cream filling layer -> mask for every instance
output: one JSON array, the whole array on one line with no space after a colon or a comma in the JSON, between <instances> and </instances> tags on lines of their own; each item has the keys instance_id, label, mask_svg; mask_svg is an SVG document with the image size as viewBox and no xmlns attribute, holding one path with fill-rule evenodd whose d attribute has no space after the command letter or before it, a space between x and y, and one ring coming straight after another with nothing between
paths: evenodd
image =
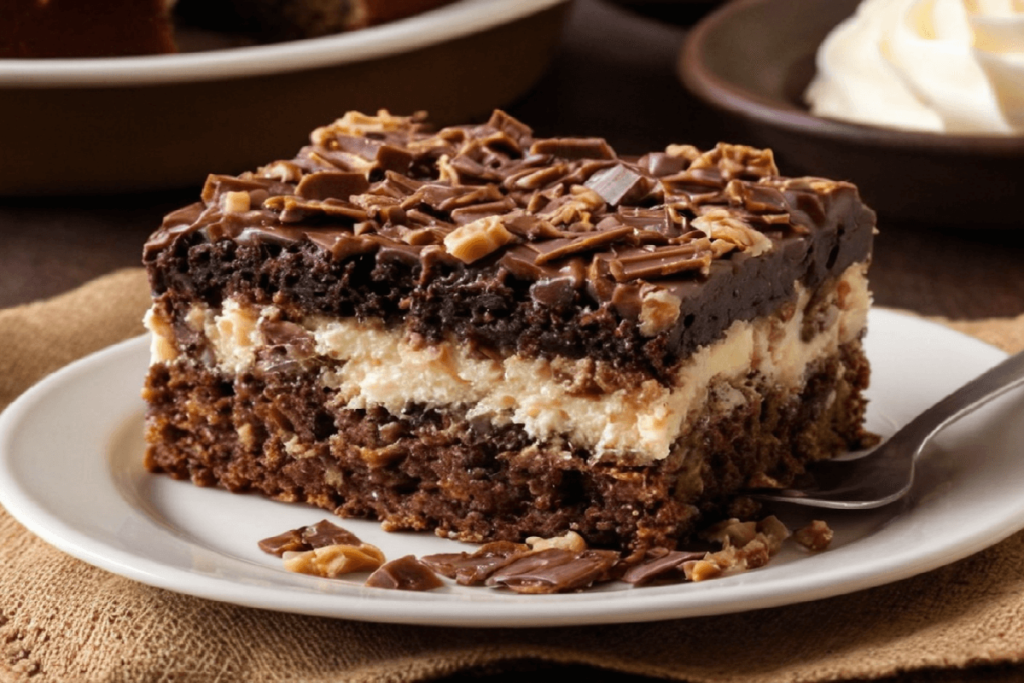
<instances>
[{"instance_id":1,"label":"cream filling layer","mask_svg":"<svg viewBox=\"0 0 1024 683\"><path fill-rule=\"evenodd\" d=\"M449 342L432 345L416 344L400 330L387 329L379 322L309 316L301 325L315 343L316 354L339 361L334 370L323 372L318 380L336 391L333 408L362 409L379 406L396 415L410 402L432 408L463 407L471 418L483 417L497 424L518 423L536 440L564 438L594 454L595 459L643 464L664 459L692 416L705 404L712 381L742 382L750 373L759 373L780 386L800 392L808 363L835 354L839 346L858 338L864 330L870 298L863 264L855 264L842 275L818 324L823 329L805 343L800 337L810 293L799 288L794 314L733 323L721 340L701 348L677 367L670 387L653 380L604 382L601 393L580 392L581 380L595 377L595 363L587 359L490 358L471 351L467 345ZM254 368L258 350L269 345L259 323L276 315L275 307L253 308L228 300L220 311L196 305L186 323L209 340L217 371L236 375ZM181 358L170 323L151 311L146 324L153 331L152 362L173 362ZM614 377L614 373L598 367L601 377Z\"/></svg>"}]
</instances>

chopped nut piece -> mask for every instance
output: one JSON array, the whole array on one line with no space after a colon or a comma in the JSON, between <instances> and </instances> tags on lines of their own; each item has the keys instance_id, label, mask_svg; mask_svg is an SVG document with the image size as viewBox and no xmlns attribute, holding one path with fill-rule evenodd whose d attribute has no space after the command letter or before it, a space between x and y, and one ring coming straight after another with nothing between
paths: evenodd
<instances>
[{"instance_id":1,"label":"chopped nut piece","mask_svg":"<svg viewBox=\"0 0 1024 683\"><path fill-rule=\"evenodd\" d=\"M793 535L795 541L812 551L821 551L827 549L833 538L833 531L828 527L827 523L821 520L814 520L808 525L796 531Z\"/></svg>"},{"instance_id":2,"label":"chopped nut piece","mask_svg":"<svg viewBox=\"0 0 1024 683\"><path fill-rule=\"evenodd\" d=\"M694 219L691 223L693 227L702 231L714 240L723 241L741 249L753 256L757 256L767 252L773 248L771 240L762 233L738 218L726 209L714 209Z\"/></svg>"},{"instance_id":3,"label":"chopped nut piece","mask_svg":"<svg viewBox=\"0 0 1024 683\"><path fill-rule=\"evenodd\" d=\"M221 208L226 213L243 213L249 211L251 207L251 199L249 193L245 191L231 191L224 193L221 197Z\"/></svg>"},{"instance_id":4,"label":"chopped nut piece","mask_svg":"<svg viewBox=\"0 0 1024 683\"><path fill-rule=\"evenodd\" d=\"M791 536L789 529L776 517L773 515L763 519L757 523L758 536L763 538L767 541L770 554L774 555L781 549L781 545L784 540Z\"/></svg>"},{"instance_id":5,"label":"chopped nut piece","mask_svg":"<svg viewBox=\"0 0 1024 683\"><path fill-rule=\"evenodd\" d=\"M545 550L551 548L559 548L573 552L581 552L587 549L587 545L584 539L580 535L571 530L562 536L547 539L539 537L530 537L526 539L526 543L535 551Z\"/></svg>"},{"instance_id":6,"label":"chopped nut piece","mask_svg":"<svg viewBox=\"0 0 1024 683\"><path fill-rule=\"evenodd\" d=\"M741 548L753 541L757 533L755 522L742 522L737 519L729 519L714 525L708 529L701 535L710 540L720 543L725 547L734 547Z\"/></svg>"},{"instance_id":7,"label":"chopped nut piece","mask_svg":"<svg viewBox=\"0 0 1024 683\"><path fill-rule=\"evenodd\" d=\"M751 489L778 489L783 488L782 484L777 480L767 474L762 472L757 472L748 480L746 488ZM779 331L778 335L782 333L783 325L778 325ZM777 333L773 327L772 334Z\"/></svg>"},{"instance_id":8,"label":"chopped nut piece","mask_svg":"<svg viewBox=\"0 0 1024 683\"><path fill-rule=\"evenodd\" d=\"M303 552L285 552L283 556L285 568L289 571L310 574L328 578L336 578L344 574L357 572L374 571L384 563L385 557L378 547L368 544L362 544L358 546L338 544L323 547Z\"/></svg>"},{"instance_id":9,"label":"chopped nut piece","mask_svg":"<svg viewBox=\"0 0 1024 683\"><path fill-rule=\"evenodd\" d=\"M648 290L642 297L639 317L641 334L646 337L653 337L672 328L678 320L682 301L678 297L663 289Z\"/></svg>"},{"instance_id":10,"label":"chopped nut piece","mask_svg":"<svg viewBox=\"0 0 1024 683\"><path fill-rule=\"evenodd\" d=\"M686 578L691 581L697 582L716 578L722 575L723 571L721 567L713 561L705 559L689 562L684 562L683 568Z\"/></svg>"},{"instance_id":11,"label":"chopped nut piece","mask_svg":"<svg viewBox=\"0 0 1024 683\"><path fill-rule=\"evenodd\" d=\"M698 158L701 154L699 149L692 145L671 144L666 147L665 152L667 155L675 157L680 157L691 162Z\"/></svg>"},{"instance_id":12,"label":"chopped nut piece","mask_svg":"<svg viewBox=\"0 0 1024 683\"><path fill-rule=\"evenodd\" d=\"M714 149L704 153L694 160L691 165L692 169L709 168L718 168L726 179L738 177L756 177L777 176L779 172L773 157L772 149L760 149L742 145L719 143Z\"/></svg>"},{"instance_id":13,"label":"chopped nut piece","mask_svg":"<svg viewBox=\"0 0 1024 683\"><path fill-rule=\"evenodd\" d=\"M366 115L356 111L350 111L331 124L315 129L310 137L314 143L327 145L337 135L363 136L367 133L378 133L399 130L413 122L425 117L421 114L410 117L393 116L387 110L381 109L376 116Z\"/></svg>"},{"instance_id":14,"label":"chopped nut piece","mask_svg":"<svg viewBox=\"0 0 1024 683\"><path fill-rule=\"evenodd\" d=\"M550 207L546 208L542 215L554 225L572 226L576 224L581 224L592 230L593 226L590 220L592 214L605 206L605 201L596 191L581 185L577 185L570 188L570 194L553 202Z\"/></svg>"},{"instance_id":15,"label":"chopped nut piece","mask_svg":"<svg viewBox=\"0 0 1024 683\"><path fill-rule=\"evenodd\" d=\"M269 178L274 178L284 182L298 182L302 177L302 170L297 164L287 161L276 161L259 169L259 175Z\"/></svg>"},{"instance_id":16,"label":"chopped nut piece","mask_svg":"<svg viewBox=\"0 0 1024 683\"><path fill-rule=\"evenodd\" d=\"M450 232L444 239L444 245L449 254L466 263L473 263L515 239L514 235L507 230L498 216L487 216L466 224Z\"/></svg>"}]
</instances>

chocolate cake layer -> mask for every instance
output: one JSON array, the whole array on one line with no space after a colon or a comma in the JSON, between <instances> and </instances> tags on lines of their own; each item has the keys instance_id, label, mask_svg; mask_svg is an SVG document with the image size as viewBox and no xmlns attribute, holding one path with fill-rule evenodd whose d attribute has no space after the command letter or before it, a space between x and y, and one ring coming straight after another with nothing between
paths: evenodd
<instances>
[{"instance_id":1,"label":"chocolate cake layer","mask_svg":"<svg viewBox=\"0 0 1024 683\"><path fill-rule=\"evenodd\" d=\"M313 134L314 143L291 162L278 162L238 178L210 176L201 202L170 215L145 248L154 293L181 310L197 299L215 306L232 296L281 307L292 319L311 314L400 322L430 343L453 337L504 354L592 357L662 378L677 361L714 340L735 320L752 320L795 298L795 282L811 288L869 257L875 218L848 182L780 178L768 151L724 145L706 153L684 146L626 161L599 139L534 139L529 128L499 112L485 125L427 132L419 118L349 116Z\"/></svg>"},{"instance_id":2,"label":"chocolate cake layer","mask_svg":"<svg viewBox=\"0 0 1024 683\"><path fill-rule=\"evenodd\" d=\"M651 546L674 547L704 524L729 516L749 517L755 509L751 500L734 498L741 488L771 480L786 485L807 461L828 457L860 439L864 402L859 397L869 375L859 342L853 342L809 368L806 387L797 395L759 376L710 386L710 399L666 459L651 467L593 463L591 453L562 440L536 441L519 425L473 421L463 413L412 406L398 416L382 409L330 411L331 391L313 379L317 372L296 375L254 372L231 378L193 364L154 365L144 394L151 407L147 423L147 468L206 486L217 485L236 492L255 490L284 502L304 501L346 516L379 519L387 530L433 530L439 535L475 542L499 539L521 541L530 536L552 537L573 529L592 545L641 551ZM739 410L727 398L737 391L745 398Z\"/></svg>"}]
</instances>

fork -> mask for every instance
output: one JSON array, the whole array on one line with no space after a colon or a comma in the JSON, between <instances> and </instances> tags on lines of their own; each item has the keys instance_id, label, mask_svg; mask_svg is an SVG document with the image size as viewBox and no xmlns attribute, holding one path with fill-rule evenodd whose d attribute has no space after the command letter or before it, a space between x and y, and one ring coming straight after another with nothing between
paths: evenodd
<instances>
[{"instance_id":1,"label":"fork","mask_svg":"<svg viewBox=\"0 0 1024 683\"><path fill-rule=\"evenodd\" d=\"M879 446L862 457L851 459L818 461L807 465L814 482L807 487L780 489L758 489L747 492L759 499L838 509L866 509L880 507L900 499L910 490L914 480L915 464L926 443L940 430L988 402L1024 383L1024 351L1010 357L955 391L919 415Z\"/></svg>"}]
</instances>

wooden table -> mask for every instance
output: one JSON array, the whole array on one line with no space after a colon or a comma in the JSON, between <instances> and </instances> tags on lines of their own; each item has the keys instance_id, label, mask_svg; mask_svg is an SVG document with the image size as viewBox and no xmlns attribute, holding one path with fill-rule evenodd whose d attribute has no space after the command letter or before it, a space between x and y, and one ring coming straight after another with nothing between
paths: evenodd
<instances>
[{"instance_id":1,"label":"wooden table","mask_svg":"<svg viewBox=\"0 0 1024 683\"><path fill-rule=\"evenodd\" d=\"M577 0L561 49L549 73L527 97L507 108L543 135L592 135L605 137L620 153L639 153L675 142L709 146L720 140L741 142L720 117L692 100L675 76L675 61L687 29L647 19L598 0ZM112 270L139 265L142 243L167 211L195 200L201 178L195 187L134 196L50 198L0 198L0 308L53 296ZM909 309L922 314L966 318L1024 314L1024 217L1018 227L991 230L979 225L951 226L896 224L881 218L871 277L877 305ZM519 680L523 673L498 673L500 679ZM582 666L570 671L588 674ZM619 676L615 680L642 680Z\"/></svg>"}]
</instances>

